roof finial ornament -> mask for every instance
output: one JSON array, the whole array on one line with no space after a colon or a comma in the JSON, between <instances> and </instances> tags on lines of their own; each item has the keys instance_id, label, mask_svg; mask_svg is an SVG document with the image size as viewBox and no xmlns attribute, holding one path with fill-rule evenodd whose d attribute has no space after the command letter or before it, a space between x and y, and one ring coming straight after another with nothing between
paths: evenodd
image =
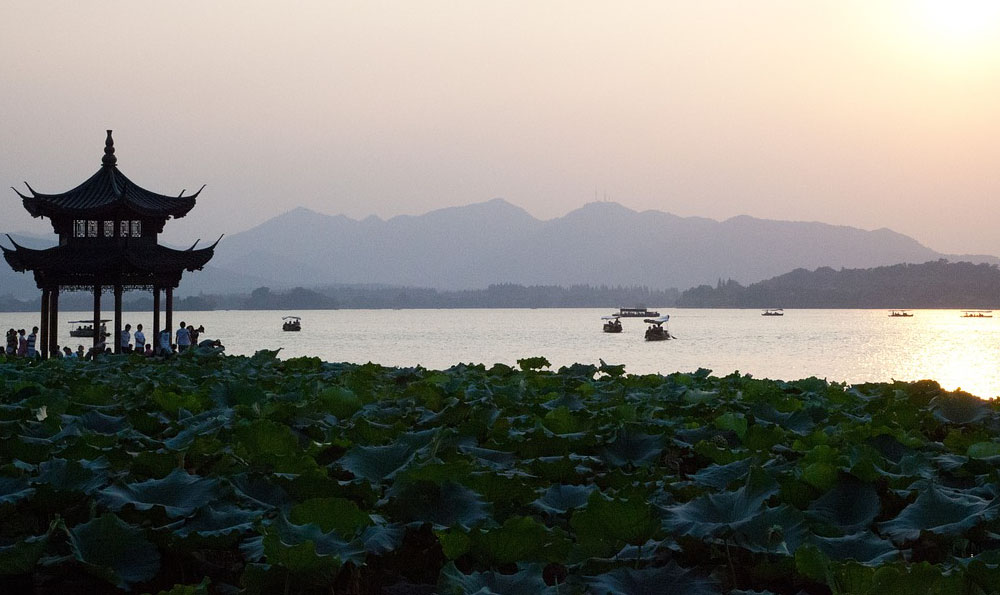
<instances>
[{"instance_id":1,"label":"roof finial ornament","mask_svg":"<svg viewBox=\"0 0 1000 595\"><path fill-rule=\"evenodd\" d=\"M117 165L117 159L114 154L115 153L114 142L112 136L112 130L107 130L107 137L105 145L104 156L102 159L102 165L113 167Z\"/></svg>"}]
</instances>

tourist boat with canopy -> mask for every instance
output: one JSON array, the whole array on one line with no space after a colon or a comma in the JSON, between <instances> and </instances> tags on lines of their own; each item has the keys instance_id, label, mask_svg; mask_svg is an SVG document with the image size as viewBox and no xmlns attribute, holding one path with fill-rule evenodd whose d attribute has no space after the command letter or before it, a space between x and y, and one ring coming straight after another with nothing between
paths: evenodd
<instances>
[{"instance_id":1,"label":"tourist boat with canopy","mask_svg":"<svg viewBox=\"0 0 1000 595\"><path fill-rule=\"evenodd\" d=\"M612 314L612 316L629 318L627 317L638 318L656 317L660 316L660 312L648 310L645 306L640 306L632 308L620 308L618 314Z\"/></svg>"},{"instance_id":2,"label":"tourist boat with canopy","mask_svg":"<svg viewBox=\"0 0 1000 595\"><path fill-rule=\"evenodd\" d=\"M963 312L961 317L966 318L992 318L992 310L967 310Z\"/></svg>"},{"instance_id":3,"label":"tourist boat with canopy","mask_svg":"<svg viewBox=\"0 0 1000 595\"><path fill-rule=\"evenodd\" d=\"M619 317L615 315L601 317L605 322L603 326L603 332L608 333L621 333L623 329Z\"/></svg>"},{"instance_id":4,"label":"tourist boat with canopy","mask_svg":"<svg viewBox=\"0 0 1000 595\"><path fill-rule=\"evenodd\" d=\"M760 315L765 316L784 316L783 309L779 308L773 308L771 309L767 309Z\"/></svg>"},{"instance_id":5,"label":"tourist boat with canopy","mask_svg":"<svg viewBox=\"0 0 1000 595\"><path fill-rule=\"evenodd\" d=\"M93 319L87 320L70 321L69 324L78 326L69 332L71 337L94 337L94 330ZM106 328L106 323L111 321L109 319L100 319L100 331L103 338L109 335Z\"/></svg>"},{"instance_id":6,"label":"tourist boat with canopy","mask_svg":"<svg viewBox=\"0 0 1000 595\"><path fill-rule=\"evenodd\" d=\"M892 317L911 317L914 315L907 310L900 310L891 310L889 316Z\"/></svg>"},{"instance_id":7,"label":"tourist boat with canopy","mask_svg":"<svg viewBox=\"0 0 1000 595\"><path fill-rule=\"evenodd\" d=\"M645 330L645 339L648 341L658 341L673 338L668 331L668 330L662 326L669 320L669 315L665 315L657 318L644 319L644 322L651 325Z\"/></svg>"},{"instance_id":8,"label":"tourist boat with canopy","mask_svg":"<svg viewBox=\"0 0 1000 595\"><path fill-rule=\"evenodd\" d=\"M283 331L301 331L301 318L297 316L286 316L282 318L283 322Z\"/></svg>"}]
</instances>

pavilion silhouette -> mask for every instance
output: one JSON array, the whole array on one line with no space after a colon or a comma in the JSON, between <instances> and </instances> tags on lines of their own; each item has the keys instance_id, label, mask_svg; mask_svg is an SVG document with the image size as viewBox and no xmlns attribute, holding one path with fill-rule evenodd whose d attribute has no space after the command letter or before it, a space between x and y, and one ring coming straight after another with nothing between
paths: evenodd
<instances>
[{"instance_id":1,"label":"pavilion silhouette","mask_svg":"<svg viewBox=\"0 0 1000 595\"><path fill-rule=\"evenodd\" d=\"M113 291L115 308L113 341L115 353L121 353L122 293L127 290L153 291L153 344L157 342L160 330L160 295L165 292L165 329L172 330L173 290L178 287L183 271L200 270L212 257L219 239L209 247L196 250L197 242L185 251L158 245L157 238L168 218L183 218L193 207L203 187L190 196L167 196L144 189L131 181L118 169L112 132L108 129L101 168L79 186L59 194L40 194L25 182L29 196L13 189L20 197L26 210L34 217L48 217L60 240L57 246L39 250L18 245L8 234L13 250L0 246L9 265L17 272L33 271L37 287L41 290L40 352L45 359L58 349L59 291L93 291L94 347L103 341L101 330L101 294Z\"/></svg>"}]
</instances>

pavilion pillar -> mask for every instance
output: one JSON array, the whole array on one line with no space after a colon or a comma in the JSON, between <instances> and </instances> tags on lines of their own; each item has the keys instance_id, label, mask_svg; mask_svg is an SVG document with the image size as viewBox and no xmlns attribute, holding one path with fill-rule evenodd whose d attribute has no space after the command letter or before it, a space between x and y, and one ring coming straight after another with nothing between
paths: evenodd
<instances>
[{"instance_id":1,"label":"pavilion pillar","mask_svg":"<svg viewBox=\"0 0 1000 595\"><path fill-rule=\"evenodd\" d=\"M93 347L96 349L100 343L102 343L104 339L101 327L101 300L102 286L94 284L94 291L93 314L93 327L94 331L93 338Z\"/></svg>"},{"instance_id":2,"label":"pavilion pillar","mask_svg":"<svg viewBox=\"0 0 1000 595\"><path fill-rule=\"evenodd\" d=\"M158 353L159 347L160 323L160 300L161 288L155 285L154 284L153 293L153 335L152 337L153 351Z\"/></svg>"},{"instance_id":3,"label":"pavilion pillar","mask_svg":"<svg viewBox=\"0 0 1000 595\"><path fill-rule=\"evenodd\" d=\"M36 336L36 341L40 341L40 344L36 344L36 351L40 354L42 359L47 359L49 351L49 308L50 290L47 288L42 288L41 305L40 338Z\"/></svg>"},{"instance_id":4,"label":"pavilion pillar","mask_svg":"<svg viewBox=\"0 0 1000 595\"><path fill-rule=\"evenodd\" d=\"M123 288L119 283L114 286L114 306L115 310L114 319L114 333L113 337L114 347L114 353L118 354L122 353L121 339L122 325L122 298Z\"/></svg>"},{"instance_id":5,"label":"pavilion pillar","mask_svg":"<svg viewBox=\"0 0 1000 595\"><path fill-rule=\"evenodd\" d=\"M171 343L173 339L173 288L169 286L165 288L165 298L166 302L165 307L165 328L171 336Z\"/></svg>"},{"instance_id":6,"label":"pavilion pillar","mask_svg":"<svg viewBox=\"0 0 1000 595\"><path fill-rule=\"evenodd\" d=\"M59 321L59 297L60 291L58 286L50 290L49 301L49 335L48 348L50 354L59 355L58 335Z\"/></svg>"}]
</instances>

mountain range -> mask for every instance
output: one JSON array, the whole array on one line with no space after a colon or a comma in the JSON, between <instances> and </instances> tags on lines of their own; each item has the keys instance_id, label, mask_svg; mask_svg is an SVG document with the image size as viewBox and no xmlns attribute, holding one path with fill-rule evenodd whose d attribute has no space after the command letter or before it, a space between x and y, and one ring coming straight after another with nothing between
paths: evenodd
<instances>
[{"instance_id":1,"label":"mountain range","mask_svg":"<svg viewBox=\"0 0 1000 595\"><path fill-rule=\"evenodd\" d=\"M995 264L1000 261L993 256L941 254L904 235L884 228L872 231L814 222L775 221L739 216L721 222L701 217L682 217L659 211L636 212L613 202L592 202L558 219L540 220L500 198L466 206L440 209L418 216L399 216L384 220L373 216L360 220L296 208L243 232L227 235L217 247L215 256L204 271L186 274L178 294L246 292L265 285L274 288L327 286L337 284L393 285L442 289L475 289L498 283L530 285L644 285L653 289L688 288L728 278L746 285L800 268L862 268L945 259ZM22 299L38 294L30 277L0 266L0 295L11 294ZM15 235L17 242L34 247L45 240Z\"/></svg>"}]
</instances>

